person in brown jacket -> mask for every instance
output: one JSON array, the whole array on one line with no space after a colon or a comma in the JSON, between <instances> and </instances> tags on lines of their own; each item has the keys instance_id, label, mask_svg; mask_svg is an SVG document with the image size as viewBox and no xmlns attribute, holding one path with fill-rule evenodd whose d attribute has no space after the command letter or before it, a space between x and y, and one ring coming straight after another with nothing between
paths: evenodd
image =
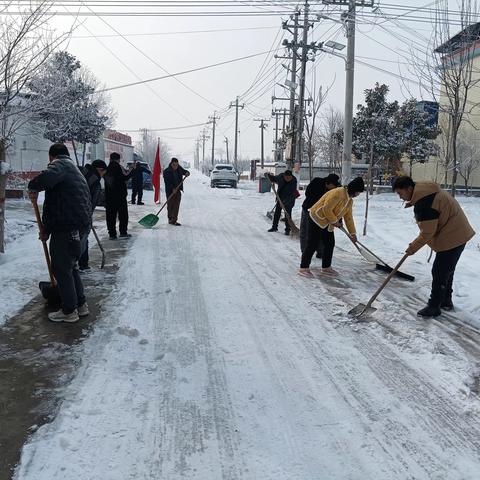
<instances>
[{"instance_id":1,"label":"person in brown jacket","mask_svg":"<svg viewBox=\"0 0 480 480\"><path fill-rule=\"evenodd\" d=\"M417 238L410 243L406 251L408 255L413 255L425 245L429 245L436 254L432 270L432 285L430 298L426 307L419 311L418 315L424 317L435 317L441 315L441 309L448 311L453 309L452 295L453 291L453 279L456 266L467 243L475 234L457 200L435 183L431 182L414 182L409 176L401 176L396 179L392 186L394 192L398 194L401 199L407 202L406 208L413 207L415 216L420 232Z\"/></svg>"}]
</instances>

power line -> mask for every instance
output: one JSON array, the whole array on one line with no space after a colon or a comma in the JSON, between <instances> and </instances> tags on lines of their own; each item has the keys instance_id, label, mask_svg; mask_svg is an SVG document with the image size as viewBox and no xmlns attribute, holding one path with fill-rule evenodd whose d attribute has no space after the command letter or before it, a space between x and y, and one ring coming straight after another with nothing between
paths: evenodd
<instances>
[{"instance_id":1,"label":"power line","mask_svg":"<svg viewBox=\"0 0 480 480\"><path fill-rule=\"evenodd\" d=\"M96 92L99 93L116 90L129 87L161 80L199 71L205 70L216 67L241 61L263 55L267 52L258 53L236 58L229 60L216 63L183 71L178 72L171 74L139 81L137 82L133 82L116 86L103 89Z\"/></svg>"}]
</instances>

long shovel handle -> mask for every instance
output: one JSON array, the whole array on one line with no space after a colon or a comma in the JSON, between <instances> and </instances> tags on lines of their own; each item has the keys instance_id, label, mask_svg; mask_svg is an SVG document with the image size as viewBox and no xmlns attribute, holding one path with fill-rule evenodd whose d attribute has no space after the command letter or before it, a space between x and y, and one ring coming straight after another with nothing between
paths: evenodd
<instances>
[{"instance_id":1,"label":"long shovel handle","mask_svg":"<svg viewBox=\"0 0 480 480\"><path fill-rule=\"evenodd\" d=\"M367 247L362 243L360 241L354 242L347 230L342 226L343 227L337 227L343 232L344 232L362 256L363 256L361 251L359 247L357 246L359 245L368 253L373 257L380 263L386 266L388 266L386 262L385 262Z\"/></svg>"},{"instance_id":2,"label":"long shovel handle","mask_svg":"<svg viewBox=\"0 0 480 480\"><path fill-rule=\"evenodd\" d=\"M386 278L382 284L377 290L372 297L371 297L366 306L366 309L370 307L372 307L371 306L378 296L394 276L401 266L409 256L409 254L404 254L404 255L398 263Z\"/></svg>"},{"instance_id":3,"label":"long shovel handle","mask_svg":"<svg viewBox=\"0 0 480 480\"><path fill-rule=\"evenodd\" d=\"M272 182L268 175L266 177L269 181L273 191L274 192L278 202L283 210L288 222L289 223L292 230L297 231L298 231L298 228L293 221L291 217L287 211L284 204L280 198L275 187L274 182Z\"/></svg>"},{"instance_id":4,"label":"long shovel handle","mask_svg":"<svg viewBox=\"0 0 480 480\"><path fill-rule=\"evenodd\" d=\"M106 255L104 248L100 240L95 228L92 223L92 225L91 228L97 243L101 251L102 256L101 269L103 269L105 265Z\"/></svg>"},{"instance_id":5,"label":"long shovel handle","mask_svg":"<svg viewBox=\"0 0 480 480\"><path fill-rule=\"evenodd\" d=\"M157 216L158 217L161 212L165 207L174 195L178 192L180 188L183 184L187 177L186 175L182 180L180 184L176 187L167 199L155 216Z\"/></svg>"},{"instance_id":6,"label":"long shovel handle","mask_svg":"<svg viewBox=\"0 0 480 480\"><path fill-rule=\"evenodd\" d=\"M52 286L56 286L56 281L54 276L47 244L45 240L41 239L41 241L43 246L44 254L46 261ZM42 222L38 205L36 198L31 198L31 202L34 210L36 219L40 234L43 235L45 234L44 226Z\"/></svg>"}]
</instances>

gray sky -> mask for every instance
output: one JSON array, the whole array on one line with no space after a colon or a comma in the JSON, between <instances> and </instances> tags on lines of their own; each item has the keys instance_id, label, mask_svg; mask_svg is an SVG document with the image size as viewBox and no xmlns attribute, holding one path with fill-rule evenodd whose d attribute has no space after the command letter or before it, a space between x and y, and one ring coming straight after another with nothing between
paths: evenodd
<instances>
[{"instance_id":1,"label":"gray sky","mask_svg":"<svg viewBox=\"0 0 480 480\"><path fill-rule=\"evenodd\" d=\"M276 49L283 38L290 38L288 32L280 30L281 20L287 16L243 17L103 17L110 27L96 16L78 18L84 24L78 27L68 49L108 87L164 75L163 68L172 73L269 50L273 45ZM260 155L260 128L254 118L270 118L272 93L284 97L283 89L274 85L274 75L281 84L287 76L280 64L283 60L273 61L273 53L243 61L178 77L199 96L173 79L162 80L145 85L135 86L111 92L112 103L117 112L116 128L123 131L141 128L168 128L205 122L215 109L221 110L217 139L219 149L224 148L224 135L228 136L232 152L234 135L233 110L227 110L229 103L249 89L266 59L265 74L260 77L260 82L241 101L248 105L240 114L240 156L254 158ZM408 21L405 15L393 21L386 20L382 14L404 15L406 10L394 10L389 6L393 4L414 7L430 6L435 2L420 0L380 1L380 9L373 18L369 9L362 10L369 16L360 15L357 30L357 54L359 60L407 77L414 78L407 66L410 48L426 50L432 27L427 23ZM325 53L313 64L309 63L307 85L311 88L315 78L317 84L333 85L324 109L330 104L343 110L344 94L344 61ZM404 100L408 95L400 79L356 62L355 105L363 100L363 90L373 86L376 81L386 83L391 86L391 99ZM158 136L170 145L172 153L188 161L192 160L194 142L203 127L159 132ZM334 39L346 44L342 25L323 19L309 32L311 41ZM104 38L76 38L87 35L116 35L112 27L124 34L163 33L159 35L126 37L139 51L120 36ZM273 137L272 120L266 134L266 148L271 151ZM195 30L231 30L221 32L166 34L170 32L186 32ZM416 16L428 21L431 15L421 10ZM324 7L318 2L311 2L313 10L319 11ZM106 7L91 7L98 11L107 11ZM419 91L414 84L409 84L413 92ZM205 149L210 152L210 141ZM277 102L276 107L287 106ZM338 19L338 12L331 16ZM60 17L64 23L68 17ZM450 4L455 8L456 0ZM139 53L144 52L150 59Z\"/></svg>"}]
</instances>

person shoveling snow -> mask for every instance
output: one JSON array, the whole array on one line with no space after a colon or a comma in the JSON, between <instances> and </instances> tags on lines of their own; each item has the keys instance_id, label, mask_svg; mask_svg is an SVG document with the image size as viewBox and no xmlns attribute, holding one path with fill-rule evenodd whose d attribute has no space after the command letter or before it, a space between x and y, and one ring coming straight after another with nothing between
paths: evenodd
<instances>
[{"instance_id":1,"label":"person shoveling snow","mask_svg":"<svg viewBox=\"0 0 480 480\"><path fill-rule=\"evenodd\" d=\"M417 238L410 243L405 253L412 256L425 245L429 245L436 254L432 270L432 285L430 297L426 307L418 311L418 315L424 317L435 317L440 315L442 310L453 310L452 294L453 290L453 281L455 269L467 242L476 234L457 200L435 183L431 182L415 182L408 176L397 177L391 189L403 200L407 202L405 208L414 207L414 213L420 232Z\"/></svg>"}]
</instances>

